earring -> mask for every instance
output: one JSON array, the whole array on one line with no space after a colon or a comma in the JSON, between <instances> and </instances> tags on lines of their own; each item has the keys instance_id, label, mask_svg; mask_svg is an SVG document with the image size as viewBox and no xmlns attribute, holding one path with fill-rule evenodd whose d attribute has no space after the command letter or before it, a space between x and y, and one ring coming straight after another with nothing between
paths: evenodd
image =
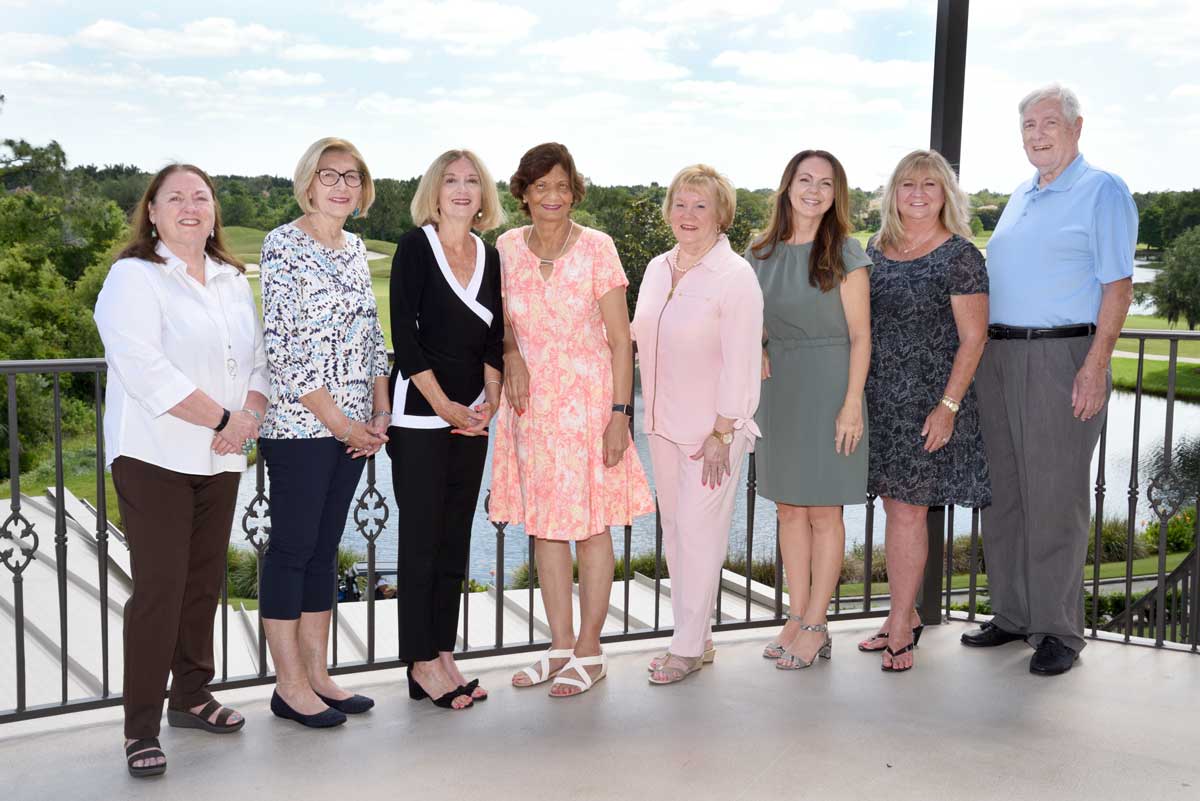
<instances>
[{"instance_id":1,"label":"earring","mask_svg":"<svg viewBox=\"0 0 1200 801\"><path fill-rule=\"evenodd\" d=\"M209 239L215 239L215 229L211 230L209 235Z\"/></svg>"},{"instance_id":2,"label":"earring","mask_svg":"<svg viewBox=\"0 0 1200 801\"><path fill-rule=\"evenodd\" d=\"M152 239L156 239L157 235L156 226L152 223L151 227L151 231L150 234Z\"/></svg>"},{"instance_id":3,"label":"earring","mask_svg":"<svg viewBox=\"0 0 1200 801\"><path fill-rule=\"evenodd\" d=\"M356 207L353 211L351 216L356 219L359 215L360 211L358 207Z\"/></svg>"},{"instance_id":4,"label":"earring","mask_svg":"<svg viewBox=\"0 0 1200 801\"><path fill-rule=\"evenodd\" d=\"M478 210L474 216L476 220L481 220L483 216L483 213L481 208L480 210Z\"/></svg>"}]
</instances>

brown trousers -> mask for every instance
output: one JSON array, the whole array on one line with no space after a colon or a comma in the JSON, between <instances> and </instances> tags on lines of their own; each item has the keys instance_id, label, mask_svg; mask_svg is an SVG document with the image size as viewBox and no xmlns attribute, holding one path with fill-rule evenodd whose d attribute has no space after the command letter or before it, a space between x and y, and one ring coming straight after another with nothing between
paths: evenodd
<instances>
[{"instance_id":1,"label":"brown trousers","mask_svg":"<svg viewBox=\"0 0 1200 801\"><path fill-rule=\"evenodd\" d=\"M214 616L219 599L240 477L235 471L206 476L179 473L122 455L113 461L112 473L131 557L133 590L124 610L124 683L125 737L135 739L158 736L168 673L172 678L169 696L171 708L191 708L212 698L206 687L215 674L213 651Z\"/></svg>"}]
</instances>

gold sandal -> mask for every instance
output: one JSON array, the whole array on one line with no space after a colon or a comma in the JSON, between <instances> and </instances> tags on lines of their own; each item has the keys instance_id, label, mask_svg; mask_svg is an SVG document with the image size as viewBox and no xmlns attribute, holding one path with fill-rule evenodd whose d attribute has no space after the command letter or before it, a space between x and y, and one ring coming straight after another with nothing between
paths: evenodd
<instances>
[{"instance_id":1,"label":"gold sandal","mask_svg":"<svg viewBox=\"0 0 1200 801\"><path fill-rule=\"evenodd\" d=\"M665 685L680 682L688 676L700 670L703 664L703 656L691 657L692 658L678 656L668 652L667 659L661 667L649 675L649 683L657 685ZM657 673L667 674L668 678L664 680L654 678Z\"/></svg>"}]
</instances>

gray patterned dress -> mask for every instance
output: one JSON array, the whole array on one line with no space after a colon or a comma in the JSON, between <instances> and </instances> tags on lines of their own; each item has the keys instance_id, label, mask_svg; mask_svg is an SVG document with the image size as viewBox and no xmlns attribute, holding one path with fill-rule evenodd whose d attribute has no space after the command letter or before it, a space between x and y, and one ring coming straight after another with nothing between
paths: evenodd
<instances>
[{"instance_id":1,"label":"gray patterned dress","mask_svg":"<svg viewBox=\"0 0 1200 801\"><path fill-rule=\"evenodd\" d=\"M890 260L871 242L866 249L874 264L871 283L872 358L865 394L870 418L868 492L915 505L959 505L978 508L991 503L991 489L979 422L979 411L973 383L962 400L949 444L931 454L924 451L921 430L926 418L943 396L959 341L951 304L952 295L988 293L988 278L982 253L970 242L956 234L928 254L911 261Z\"/></svg>"}]
</instances>

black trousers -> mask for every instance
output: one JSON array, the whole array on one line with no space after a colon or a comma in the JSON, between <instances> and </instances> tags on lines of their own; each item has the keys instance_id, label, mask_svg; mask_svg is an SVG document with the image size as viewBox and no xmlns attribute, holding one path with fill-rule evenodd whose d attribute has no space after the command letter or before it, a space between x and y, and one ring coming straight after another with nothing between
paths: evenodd
<instances>
[{"instance_id":1,"label":"black trousers","mask_svg":"<svg viewBox=\"0 0 1200 801\"><path fill-rule=\"evenodd\" d=\"M336 585L335 564L338 546L347 523L347 516L366 462L364 458L353 459L345 453L345 446L332 437L309 439L259 439L259 447L269 475L269 498L271 513L271 537L262 565L260 593L260 616L270 619L297 620L303 612L324 612L331 609Z\"/></svg>"},{"instance_id":2,"label":"black trousers","mask_svg":"<svg viewBox=\"0 0 1200 801\"><path fill-rule=\"evenodd\" d=\"M434 660L440 651L454 651L461 595L466 574L472 524L479 493L488 445L487 438L451 434L449 428L421 429L390 427L387 450L392 462L393 486L398 508L398 602L399 659L406 662Z\"/></svg>"},{"instance_id":3,"label":"black trousers","mask_svg":"<svg viewBox=\"0 0 1200 801\"><path fill-rule=\"evenodd\" d=\"M125 737L134 739L158 736L168 673L171 677L170 707L184 709L208 702L212 697L206 688L214 675L213 622L220 595L240 476L236 471L206 476L179 473L123 455L112 462L112 474L130 552L133 589L124 609L124 684Z\"/></svg>"}]
</instances>

